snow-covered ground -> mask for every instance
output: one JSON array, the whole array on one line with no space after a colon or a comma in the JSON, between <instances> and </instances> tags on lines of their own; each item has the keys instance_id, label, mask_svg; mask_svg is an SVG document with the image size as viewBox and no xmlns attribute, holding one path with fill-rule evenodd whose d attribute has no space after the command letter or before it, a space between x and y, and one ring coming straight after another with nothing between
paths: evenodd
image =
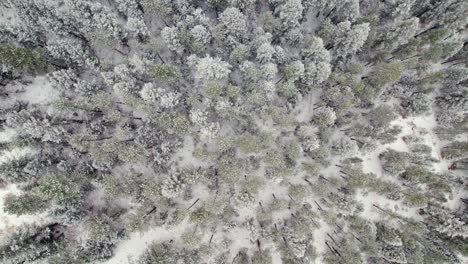
<instances>
[{"instance_id":1,"label":"snow-covered ground","mask_svg":"<svg viewBox=\"0 0 468 264\"><path fill-rule=\"evenodd\" d=\"M378 157L378 155L387 149L392 149L397 151L408 152L409 150L407 145L403 139L404 136L415 135L423 139L423 143L432 147L432 151L431 156L440 161L433 164L434 171L438 173L446 172L448 168L448 162L440 158L441 142L434 133L433 130L437 125L433 114L430 115L404 118L400 116L397 120L395 120L390 124L400 126L402 130L398 136L396 141L389 144L380 145L377 149L367 154L363 158L363 171L367 173L373 173L379 177L383 177L387 180L395 182L395 178L384 174ZM364 205L364 210L363 215L368 219L378 220L381 216L376 208L373 207L373 203L383 208L390 209L403 216L415 219L421 219L417 212L417 208L406 209L400 210L405 207L399 202L393 201L375 193L370 193L363 195L360 191L355 198ZM457 203L460 199L454 199L451 203ZM401 208L396 212L395 208Z\"/></svg>"},{"instance_id":2,"label":"snow-covered ground","mask_svg":"<svg viewBox=\"0 0 468 264\"><path fill-rule=\"evenodd\" d=\"M423 143L432 147L431 156L440 161L433 164L434 171L439 173L447 171L448 162L441 159L439 154L442 144L432 130L437 126L433 115L410 117L404 118L400 117L390 124L400 126L402 130L396 141L389 144L380 145L377 149L363 156L363 172L372 173L387 180L396 181L393 177L384 174L378 158L379 154L389 148L394 150L408 152L409 148L403 139L404 136L415 135L423 139ZM177 238L183 232L183 228L177 227L173 229L156 228L144 234L133 234L130 240L123 242L118 248L116 256L105 263L114 264L127 263L128 255L137 256L144 251L144 247L153 241L164 241ZM386 210L392 211L402 216L416 220L422 220L417 208L408 208L399 201L395 201L373 192L365 193L359 191L353 198L364 206L362 216L367 219L377 221L384 219L385 215L373 206L374 204ZM287 188L274 181L268 181L267 185L259 193L259 201L266 205L271 201L273 192L277 198L287 198ZM334 229L318 218L320 228L314 229L314 246L320 256L328 250L324 242L328 240L327 233L333 233ZM180 165L189 166L197 163L191 153L194 147L192 138L186 138L183 146L175 156ZM230 251L232 257L236 255L243 246L252 243L243 229L234 229L230 237L234 239ZM310 119L314 100L310 97L305 97L301 102L296 117L298 121ZM455 194L447 204L452 210L459 205L460 198L465 194L461 192ZM339 169L333 165L321 172L325 177L337 175ZM194 187L195 197L200 197L204 200L209 197L204 188ZM240 219L247 219L254 215L255 211L247 208L240 211ZM285 210L282 214L275 214L275 219L279 221L288 217L289 212ZM281 263L280 255L273 255L273 263ZM318 257L315 263L322 263L322 258ZM337 157L331 164L340 163ZM295 176L291 181L296 181Z\"/></svg>"},{"instance_id":3,"label":"snow-covered ground","mask_svg":"<svg viewBox=\"0 0 468 264\"><path fill-rule=\"evenodd\" d=\"M310 92L302 98L302 99L296 106L292 113L295 117L297 121L302 122L308 122L312 117L314 113L314 105L319 98L319 96L315 93Z\"/></svg>"},{"instance_id":4,"label":"snow-covered ground","mask_svg":"<svg viewBox=\"0 0 468 264\"><path fill-rule=\"evenodd\" d=\"M44 76L39 76L34 79L32 83L23 88L25 92L20 95L20 99L27 101L32 104L46 104L51 102L57 98L59 94L57 90L52 88L51 84L48 79Z\"/></svg>"},{"instance_id":5,"label":"snow-covered ground","mask_svg":"<svg viewBox=\"0 0 468 264\"><path fill-rule=\"evenodd\" d=\"M135 259L142 254L151 243L156 242L166 242L172 239L176 239L180 237L183 232L191 226L186 222L182 222L182 223L172 228L166 228L162 227L154 228L144 232L145 233L136 232L132 234L129 239L118 244L117 248L115 251L116 254L110 259L103 264L128 264L130 259Z\"/></svg>"},{"instance_id":6,"label":"snow-covered ground","mask_svg":"<svg viewBox=\"0 0 468 264\"><path fill-rule=\"evenodd\" d=\"M36 76L30 83L24 84L16 82L13 82L7 85L5 89L9 90L14 91L9 98L3 101L2 104L14 102L12 101L16 100L20 100L25 101L31 104L46 105L51 102L58 98L59 94L57 90L53 88L47 76Z\"/></svg>"}]
</instances>

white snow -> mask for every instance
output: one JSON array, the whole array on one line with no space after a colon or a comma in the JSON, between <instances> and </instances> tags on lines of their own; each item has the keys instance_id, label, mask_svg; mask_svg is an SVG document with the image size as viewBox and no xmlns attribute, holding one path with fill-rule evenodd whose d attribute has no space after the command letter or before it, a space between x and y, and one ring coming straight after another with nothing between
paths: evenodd
<instances>
[{"instance_id":1,"label":"white snow","mask_svg":"<svg viewBox=\"0 0 468 264\"><path fill-rule=\"evenodd\" d=\"M458 190L455 191L455 192L448 200L444 205L445 206L452 211L458 211L458 210L463 208L461 204L462 203L460 199L462 198L466 198L467 197L467 193L466 190L460 189Z\"/></svg>"},{"instance_id":2,"label":"white snow","mask_svg":"<svg viewBox=\"0 0 468 264\"><path fill-rule=\"evenodd\" d=\"M313 235L313 240L314 238L313 244L319 257L316 259L315 263L322 263L322 255L325 254L328 249L325 243L326 242L328 238L326 234L329 233L333 233L333 229L327 224L325 223L320 219L316 220L320 226L320 228L315 229Z\"/></svg>"},{"instance_id":3,"label":"white snow","mask_svg":"<svg viewBox=\"0 0 468 264\"><path fill-rule=\"evenodd\" d=\"M184 139L183 146L177 150L177 152L173 155L172 160L172 161L176 162L177 166L182 168L189 167L195 167L202 166L206 165L205 162L199 160L194 157L193 156L193 152L195 148L195 146L194 139L190 136L186 136Z\"/></svg>"},{"instance_id":4,"label":"white snow","mask_svg":"<svg viewBox=\"0 0 468 264\"><path fill-rule=\"evenodd\" d=\"M186 221L178 225L170 228L164 227L159 227L151 229L142 233L134 232L136 233L131 234L129 239L125 241L120 242L117 247L115 251L116 254L110 259L102 264L128 264L130 259L134 259L143 254L146 249L151 243L156 242L161 242L168 241L172 239L174 240L180 237L183 232L192 226Z\"/></svg>"},{"instance_id":5,"label":"white snow","mask_svg":"<svg viewBox=\"0 0 468 264\"><path fill-rule=\"evenodd\" d=\"M0 25L5 25L10 27L18 24L18 17L16 12L15 9L11 8L6 8L4 5L0 6Z\"/></svg>"},{"instance_id":6,"label":"white snow","mask_svg":"<svg viewBox=\"0 0 468 264\"><path fill-rule=\"evenodd\" d=\"M316 94L311 92L306 95L302 98L296 106L292 113L297 121L302 122L306 122L310 121L313 115L313 112L314 104L317 100L319 98Z\"/></svg>"},{"instance_id":7,"label":"white snow","mask_svg":"<svg viewBox=\"0 0 468 264\"><path fill-rule=\"evenodd\" d=\"M46 76L37 76L33 81L33 82L23 87L24 93L17 94L19 98L33 104L46 104L51 102L57 98L59 94L59 92L53 88L50 82Z\"/></svg>"},{"instance_id":8,"label":"white snow","mask_svg":"<svg viewBox=\"0 0 468 264\"><path fill-rule=\"evenodd\" d=\"M382 219L382 213L372 205L374 204L386 210L392 211L404 217L411 218L415 220L422 220L422 217L418 213L418 208L413 207L409 208L402 205L400 201L394 201L372 192L365 194L359 191L356 196L357 200L364 204L364 210L361 214L364 218L369 220L378 221Z\"/></svg>"},{"instance_id":9,"label":"white snow","mask_svg":"<svg viewBox=\"0 0 468 264\"><path fill-rule=\"evenodd\" d=\"M246 229L242 228L233 228L229 233L229 238L232 239L232 243L229 248L230 252L230 258L233 259L238 254L241 249L245 247L250 248L252 247L254 243L249 239L250 236L248 231Z\"/></svg>"},{"instance_id":10,"label":"white snow","mask_svg":"<svg viewBox=\"0 0 468 264\"><path fill-rule=\"evenodd\" d=\"M3 163L26 156L32 152L32 150L28 148L17 148L12 150L3 152L0 157L0 164Z\"/></svg>"},{"instance_id":11,"label":"white snow","mask_svg":"<svg viewBox=\"0 0 468 264\"><path fill-rule=\"evenodd\" d=\"M0 142L9 142L13 140L16 135L16 131L13 129L7 128L0 132Z\"/></svg>"}]
</instances>

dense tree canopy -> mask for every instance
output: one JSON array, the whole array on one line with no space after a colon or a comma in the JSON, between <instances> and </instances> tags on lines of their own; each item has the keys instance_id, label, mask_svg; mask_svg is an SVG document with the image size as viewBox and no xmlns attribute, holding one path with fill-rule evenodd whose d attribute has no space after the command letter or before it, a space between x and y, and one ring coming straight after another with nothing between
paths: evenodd
<instances>
[{"instance_id":1,"label":"dense tree canopy","mask_svg":"<svg viewBox=\"0 0 468 264\"><path fill-rule=\"evenodd\" d=\"M236 264L383 263L466 263L468 256L468 180L468 88L467 49L468 1L461 0L128 0L4 0L0 5L0 235L0 263L29 263L72 264L93 263Z\"/></svg>"}]
</instances>

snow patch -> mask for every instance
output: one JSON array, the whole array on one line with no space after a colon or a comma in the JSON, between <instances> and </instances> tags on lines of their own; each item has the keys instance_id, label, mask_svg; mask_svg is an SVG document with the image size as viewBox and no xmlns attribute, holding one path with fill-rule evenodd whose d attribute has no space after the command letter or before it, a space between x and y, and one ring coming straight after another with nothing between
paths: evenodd
<instances>
[{"instance_id":1,"label":"snow patch","mask_svg":"<svg viewBox=\"0 0 468 264\"><path fill-rule=\"evenodd\" d=\"M177 239L186 229L190 228L190 224L186 222L181 223L181 224L171 228L163 227L157 227L143 233L138 233L138 232L131 234L129 239L125 241L119 243L115 251L117 253L111 258L102 264L128 264L130 259L135 259L143 253L151 243L156 242L162 242L167 241L173 239Z\"/></svg>"}]
</instances>

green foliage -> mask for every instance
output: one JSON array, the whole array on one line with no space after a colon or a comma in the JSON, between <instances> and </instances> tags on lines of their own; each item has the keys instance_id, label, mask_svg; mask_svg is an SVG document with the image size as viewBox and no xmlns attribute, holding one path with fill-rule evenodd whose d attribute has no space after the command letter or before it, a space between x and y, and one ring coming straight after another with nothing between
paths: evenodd
<instances>
[{"instance_id":1,"label":"green foliage","mask_svg":"<svg viewBox=\"0 0 468 264\"><path fill-rule=\"evenodd\" d=\"M299 184L297 185L292 185L294 184L290 185L288 190L289 194L293 198L295 202L302 202L310 193L309 194L310 189L309 186Z\"/></svg>"},{"instance_id":2,"label":"green foliage","mask_svg":"<svg viewBox=\"0 0 468 264\"><path fill-rule=\"evenodd\" d=\"M281 107L271 106L267 109L266 109L264 113L265 117L271 118L271 120L277 124L282 127L292 127L295 123L293 118L291 118L284 108Z\"/></svg>"},{"instance_id":3,"label":"green foliage","mask_svg":"<svg viewBox=\"0 0 468 264\"><path fill-rule=\"evenodd\" d=\"M341 259L346 259L346 263L353 264L359 264L364 263L359 249L356 242L355 238L348 236L347 238L341 239L336 247L340 251L341 256L333 252L328 251L324 257L324 263L331 264L340 263Z\"/></svg>"},{"instance_id":4,"label":"green foliage","mask_svg":"<svg viewBox=\"0 0 468 264\"><path fill-rule=\"evenodd\" d=\"M410 163L409 158L407 153L403 152L399 152L392 149L388 149L380 154L379 153L379 158L382 164L382 168L387 172L392 175L397 175L404 171L409 165Z\"/></svg>"},{"instance_id":5,"label":"green foliage","mask_svg":"<svg viewBox=\"0 0 468 264\"><path fill-rule=\"evenodd\" d=\"M405 172L400 176L409 181L419 183L425 183L429 182L434 179L435 175L423 166L411 166L407 168L406 168Z\"/></svg>"},{"instance_id":6,"label":"green foliage","mask_svg":"<svg viewBox=\"0 0 468 264\"><path fill-rule=\"evenodd\" d=\"M244 191L254 194L258 192L265 184L265 182L264 178L255 176L253 177L251 176L250 178L249 176L245 183L244 182L241 189Z\"/></svg>"},{"instance_id":7,"label":"green foliage","mask_svg":"<svg viewBox=\"0 0 468 264\"><path fill-rule=\"evenodd\" d=\"M292 99L296 97L297 96L299 92L294 82L290 81L286 81L278 85L278 93L279 93L283 96L288 99Z\"/></svg>"},{"instance_id":8,"label":"green foliage","mask_svg":"<svg viewBox=\"0 0 468 264\"><path fill-rule=\"evenodd\" d=\"M175 83L180 80L181 76L180 72L178 70L175 66L162 64L157 64L152 67L152 74L155 79L164 83L172 84Z\"/></svg>"},{"instance_id":9,"label":"green foliage","mask_svg":"<svg viewBox=\"0 0 468 264\"><path fill-rule=\"evenodd\" d=\"M375 27L379 25L380 19L376 14L371 14L360 18L359 20L360 22L358 23L369 23L371 27Z\"/></svg>"},{"instance_id":10,"label":"green foliage","mask_svg":"<svg viewBox=\"0 0 468 264\"><path fill-rule=\"evenodd\" d=\"M185 247L192 249L197 248L200 246L200 242L202 238L202 235L199 230L193 230L189 229L181 235L181 238L183 242Z\"/></svg>"},{"instance_id":11,"label":"green foliage","mask_svg":"<svg viewBox=\"0 0 468 264\"><path fill-rule=\"evenodd\" d=\"M329 157L330 159L330 150L329 148L324 146L320 146L319 148L308 153L308 154L314 161L318 163L322 166L324 167L328 167L330 164Z\"/></svg>"},{"instance_id":12,"label":"green foliage","mask_svg":"<svg viewBox=\"0 0 468 264\"><path fill-rule=\"evenodd\" d=\"M227 157L223 156L221 160L218 161L219 167L219 172L222 176L221 180L231 183L238 181L240 177L244 176L245 175L245 171L242 166L243 163L241 162L237 159L231 157Z\"/></svg>"},{"instance_id":13,"label":"green foliage","mask_svg":"<svg viewBox=\"0 0 468 264\"><path fill-rule=\"evenodd\" d=\"M69 249L70 248L65 248L61 247L60 250L60 254L55 255L49 258L47 263L50 264L65 264L63 263L72 264L84 264L86 263L82 256L77 252ZM76 245L72 245L69 247L73 247Z\"/></svg>"},{"instance_id":14,"label":"green foliage","mask_svg":"<svg viewBox=\"0 0 468 264\"><path fill-rule=\"evenodd\" d=\"M285 66L283 72L284 70L284 77L289 81L294 81L299 79L304 73L304 64L303 66L302 62L295 62Z\"/></svg>"},{"instance_id":15,"label":"green foliage","mask_svg":"<svg viewBox=\"0 0 468 264\"><path fill-rule=\"evenodd\" d=\"M316 175L320 172L321 166L320 164L313 162L303 162L302 165L303 169L310 175Z\"/></svg>"},{"instance_id":16,"label":"green foliage","mask_svg":"<svg viewBox=\"0 0 468 264\"><path fill-rule=\"evenodd\" d=\"M398 199L401 191L401 187L396 183L377 178L375 176L369 181L368 186L369 190L384 195L388 198Z\"/></svg>"},{"instance_id":17,"label":"green foliage","mask_svg":"<svg viewBox=\"0 0 468 264\"><path fill-rule=\"evenodd\" d=\"M387 105L380 105L369 112L367 116L371 125L377 130L381 129L385 129L389 127L390 123L397 118L397 115L393 109L393 108Z\"/></svg>"},{"instance_id":18,"label":"green foliage","mask_svg":"<svg viewBox=\"0 0 468 264\"><path fill-rule=\"evenodd\" d=\"M421 35L420 36L421 40L421 44L427 44L436 43L441 40L446 36L449 34L449 30L448 30L444 28L437 28L430 30Z\"/></svg>"},{"instance_id":19,"label":"green foliage","mask_svg":"<svg viewBox=\"0 0 468 264\"><path fill-rule=\"evenodd\" d=\"M6 44L0 44L0 64L2 64L11 67L16 71L21 72L19 73L38 74L43 73L49 71L49 66L42 56L35 52L31 50L23 48L19 48L12 45Z\"/></svg>"},{"instance_id":20,"label":"green foliage","mask_svg":"<svg viewBox=\"0 0 468 264\"><path fill-rule=\"evenodd\" d=\"M43 225L31 224L27 225L25 224L17 227L12 234L5 237L5 241L0 247L0 257L3 263L7 264L26 263L40 262L52 255L56 254L61 241L53 239L49 225Z\"/></svg>"},{"instance_id":21,"label":"green foliage","mask_svg":"<svg viewBox=\"0 0 468 264\"><path fill-rule=\"evenodd\" d=\"M106 240L94 240L90 239L86 241L85 245L80 248L81 258L86 261L84 263L89 263L106 260L112 257L116 246L112 241Z\"/></svg>"},{"instance_id":22,"label":"green foliage","mask_svg":"<svg viewBox=\"0 0 468 264\"><path fill-rule=\"evenodd\" d=\"M88 223L89 225L88 229L89 231L89 235L91 239L100 241L105 240L110 240L117 239L118 237L119 230L117 226L115 225L110 217L103 215L105 216L91 218Z\"/></svg>"},{"instance_id":23,"label":"green foliage","mask_svg":"<svg viewBox=\"0 0 468 264\"><path fill-rule=\"evenodd\" d=\"M468 156L468 142L455 141L442 148L441 153L442 157L445 159L456 159L463 158Z\"/></svg>"},{"instance_id":24,"label":"green foliage","mask_svg":"<svg viewBox=\"0 0 468 264\"><path fill-rule=\"evenodd\" d=\"M107 140L100 144L92 144L89 151L94 160L99 164L110 166L116 162L117 160L118 153L120 146L121 145L114 141L116 140Z\"/></svg>"},{"instance_id":25,"label":"green foliage","mask_svg":"<svg viewBox=\"0 0 468 264\"><path fill-rule=\"evenodd\" d=\"M160 197L161 191L161 187L160 182L159 182L155 179L151 177L149 178L144 180L143 184L142 185L143 191L142 189L142 194L145 198L150 200L154 200Z\"/></svg>"},{"instance_id":26,"label":"green foliage","mask_svg":"<svg viewBox=\"0 0 468 264\"><path fill-rule=\"evenodd\" d=\"M206 223L206 222L210 220L211 214L206 209L202 208L201 208L194 211L190 214L190 220L195 224L201 225Z\"/></svg>"},{"instance_id":27,"label":"green foliage","mask_svg":"<svg viewBox=\"0 0 468 264\"><path fill-rule=\"evenodd\" d=\"M323 42L326 43L331 42L333 37L336 35L336 25L332 23L330 19L326 19L322 24L320 29L318 33L318 36L323 39Z\"/></svg>"},{"instance_id":28,"label":"green foliage","mask_svg":"<svg viewBox=\"0 0 468 264\"><path fill-rule=\"evenodd\" d=\"M55 101L51 104L55 107L54 108L61 112L67 113L68 112L82 111L89 112L99 112L99 111L96 107L101 105L99 104L95 105L88 102L84 100L70 100L65 98L61 98Z\"/></svg>"},{"instance_id":29,"label":"green foliage","mask_svg":"<svg viewBox=\"0 0 468 264\"><path fill-rule=\"evenodd\" d=\"M252 264L271 264L272 262L272 257L270 251L271 250L265 249L267 250L262 250L256 251L253 255L251 260L252 262Z\"/></svg>"},{"instance_id":30,"label":"green foliage","mask_svg":"<svg viewBox=\"0 0 468 264\"><path fill-rule=\"evenodd\" d=\"M171 113L165 112L160 115L157 116L155 121L165 129L171 134L175 134L181 136L186 134L189 130L190 126L190 122L187 117L177 113Z\"/></svg>"},{"instance_id":31,"label":"green foliage","mask_svg":"<svg viewBox=\"0 0 468 264\"><path fill-rule=\"evenodd\" d=\"M453 248L459 252L465 257L468 256L468 239L459 237L453 237L455 238L451 238L445 241L451 248Z\"/></svg>"},{"instance_id":32,"label":"green foliage","mask_svg":"<svg viewBox=\"0 0 468 264\"><path fill-rule=\"evenodd\" d=\"M280 151L276 150L269 150L264 157L265 162L271 166L275 168L284 168L286 165L285 157L284 156Z\"/></svg>"},{"instance_id":33,"label":"green foliage","mask_svg":"<svg viewBox=\"0 0 468 264\"><path fill-rule=\"evenodd\" d=\"M364 173L360 170L347 170L346 173L348 176L348 184L349 184L351 188L363 188L369 185L370 182L373 175Z\"/></svg>"},{"instance_id":34,"label":"green foliage","mask_svg":"<svg viewBox=\"0 0 468 264\"><path fill-rule=\"evenodd\" d=\"M76 179L60 174L52 174L41 178L39 181L39 185L33 189L33 193L34 193L41 199L45 201L52 201L50 200L58 201L62 201L73 198L79 195L79 188L80 186Z\"/></svg>"},{"instance_id":35,"label":"green foliage","mask_svg":"<svg viewBox=\"0 0 468 264\"><path fill-rule=\"evenodd\" d=\"M0 165L1 179L5 181L18 182L24 182L37 177L26 172L25 172L24 168L31 162L31 158L27 157L22 157L17 159L13 159Z\"/></svg>"},{"instance_id":36,"label":"green foliage","mask_svg":"<svg viewBox=\"0 0 468 264\"><path fill-rule=\"evenodd\" d=\"M440 82L447 77L446 73L445 73L442 71L436 71L438 72L431 73L427 75L421 80L423 84L424 83L431 84L435 84Z\"/></svg>"},{"instance_id":37,"label":"green foliage","mask_svg":"<svg viewBox=\"0 0 468 264\"><path fill-rule=\"evenodd\" d=\"M219 83L213 82L211 82L207 84L205 89L205 93L208 97L213 98L220 96L223 92L224 91L224 87Z\"/></svg>"},{"instance_id":38,"label":"green foliage","mask_svg":"<svg viewBox=\"0 0 468 264\"><path fill-rule=\"evenodd\" d=\"M322 98L327 104L330 107L336 112L336 116L341 116L346 114L358 101L353 92L352 87L348 86L335 86L328 89L322 94Z\"/></svg>"},{"instance_id":39,"label":"green foliage","mask_svg":"<svg viewBox=\"0 0 468 264\"><path fill-rule=\"evenodd\" d=\"M404 199L406 204L407 204L412 207L422 207L426 206L429 201L428 197L422 193L418 192L408 192L407 194L406 192Z\"/></svg>"},{"instance_id":40,"label":"green foliage","mask_svg":"<svg viewBox=\"0 0 468 264\"><path fill-rule=\"evenodd\" d=\"M135 162L145 160L148 155L146 149L142 146L134 144L121 144L121 146L119 149L118 156L119 160L120 160L124 162Z\"/></svg>"},{"instance_id":41,"label":"green foliage","mask_svg":"<svg viewBox=\"0 0 468 264\"><path fill-rule=\"evenodd\" d=\"M245 100L247 101L247 105L250 105L256 108L260 107L266 104L268 100L267 97L265 90L255 89L247 93L246 94Z\"/></svg>"},{"instance_id":42,"label":"green foliage","mask_svg":"<svg viewBox=\"0 0 468 264\"><path fill-rule=\"evenodd\" d=\"M152 14L155 14L160 15L164 17L170 15L173 11L171 6L166 4L165 1L159 0L142 0L141 3L145 12Z\"/></svg>"},{"instance_id":43,"label":"green foliage","mask_svg":"<svg viewBox=\"0 0 468 264\"><path fill-rule=\"evenodd\" d=\"M300 144L296 141L292 141L290 142L285 142L284 147L284 154L290 164L296 164L296 161L300 158L301 150Z\"/></svg>"},{"instance_id":44,"label":"green foliage","mask_svg":"<svg viewBox=\"0 0 468 264\"><path fill-rule=\"evenodd\" d=\"M276 30L276 29L280 27L280 21L274 17L274 16L271 11L265 11L267 12L263 12L260 16L260 20L262 24L263 29L268 32L272 32Z\"/></svg>"},{"instance_id":45,"label":"green foliage","mask_svg":"<svg viewBox=\"0 0 468 264\"><path fill-rule=\"evenodd\" d=\"M236 141L238 146L241 151L247 154L250 153L259 153L263 150L270 146L272 143L272 139L271 135L263 133L257 136L249 134L246 134L239 137Z\"/></svg>"},{"instance_id":46,"label":"green foliage","mask_svg":"<svg viewBox=\"0 0 468 264\"><path fill-rule=\"evenodd\" d=\"M401 46L393 53L394 57L399 59L402 60L408 59L413 57L414 55L418 50L421 44L421 41L418 39L411 39L408 43L402 46Z\"/></svg>"},{"instance_id":47,"label":"green foliage","mask_svg":"<svg viewBox=\"0 0 468 264\"><path fill-rule=\"evenodd\" d=\"M349 65L348 69L351 74L362 74L364 72L365 68L366 67L362 64L358 63L354 63L350 65Z\"/></svg>"},{"instance_id":48,"label":"green foliage","mask_svg":"<svg viewBox=\"0 0 468 264\"><path fill-rule=\"evenodd\" d=\"M349 217L350 228L355 235L359 238L361 250L370 254L374 254L378 251L375 241L376 237L374 224L371 222L363 218L356 215L353 215Z\"/></svg>"},{"instance_id":49,"label":"green foliage","mask_svg":"<svg viewBox=\"0 0 468 264\"><path fill-rule=\"evenodd\" d=\"M120 186L119 181L117 177L113 175L104 175L103 178L103 184L105 195L110 198L114 198L119 196L122 195L122 190Z\"/></svg>"},{"instance_id":50,"label":"green foliage","mask_svg":"<svg viewBox=\"0 0 468 264\"><path fill-rule=\"evenodd\" d=\"M425 60L426 61L430 61L434 62L440 60L443 55L444 55L444 51L442 47L438 46L432 46L422 54L421 59Z\"/></svg>"},{"instance_id":51,"label":"green foliage","mask_svg":"<svg viewBox=\"0 0 468 264\"><path fill-rule=\"evenodd\" d=\"M3 210L9 214L21 215L26 214L32 214L43 211L46 207L46 203L37 196L27 193L18 196L14 195L9 195L4 198L4 208Z\"/></svg>"},{"instance_id":52,"label":"green foliage","mask_svg":"<svg viewBox=\"0 0 468 264\"><path fill-rule=\"evenodd\" d=\"M227 97L234 99L239 98L241 94L241 87L233 85L228 85L226 88L225 92Z\"/></svg>"},{"instance_id":53,"label":"green foliage","mask_svg":"<svg viewBox=\"0 0 468 264\"><path fill-rule=\"evenodd\" d=\"M249 46L241 44L240 44L233 49L230 55L230 59L235 61L239 63L246 60L250 54L250 50Z\"/></svg>"},{"instance_id":54,"label":"green foliage","mask_svg":"<svg viewBox=\"0 0 468 264\"><path fill-rule=\"evenodd\" d=\"M379 65L378 65L372 74L370 78L371 83L376 87L380 89L383 86L399 80L401 76L405 69L405 67L402 62L396 61L394 62L387 63Z\"/></svg>"},{"instance_id":55,"label":"green foliage","mask_svg":"<svg viewBox=\"0 0 468 264\"><path fill-rule=\"evenodd\" d=\"M92 103L92 104L96 106L99 109L104 110L111 109L113 104L112 98L106 93L103 92L95 94L91 99Z\"/></svg>"}]
</instances>

